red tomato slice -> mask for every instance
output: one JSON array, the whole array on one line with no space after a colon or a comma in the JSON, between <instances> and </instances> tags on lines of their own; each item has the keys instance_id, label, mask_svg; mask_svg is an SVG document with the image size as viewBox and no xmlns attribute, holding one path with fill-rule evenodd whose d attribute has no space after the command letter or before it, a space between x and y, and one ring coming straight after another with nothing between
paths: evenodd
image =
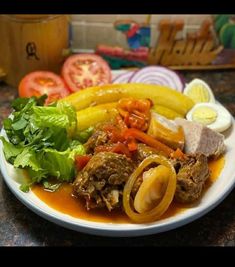
<instances>
[{"instance_id":1,"label":"red tomato slice","mask_svg":"<svg viewBox=\"0 0 235 267\"><path fill-rule=\"evenodd\" d=\"M107 84L111 82L112 76L110 68L107 62L97 55L93 54L77 54L69 57L65 62L62 68L62 76L70 90L74 92L88 87L100 85Z\"/></svg>"},{"instance_id":2,"label":"red tomato slice","mask_svg":"<svg viewBox=\"0 0 235 267\"><path fill-rule=\"evenodd\" d=\"M19 96L22 97L40 96L44 94L48 94L48 97L45 104L48 104L66 96L70 94L70 93L61 77L54 73L46 71L36 71L28 74L22 79L19 85L18 92L19 92Z\"/></svg>"}]
</instances>

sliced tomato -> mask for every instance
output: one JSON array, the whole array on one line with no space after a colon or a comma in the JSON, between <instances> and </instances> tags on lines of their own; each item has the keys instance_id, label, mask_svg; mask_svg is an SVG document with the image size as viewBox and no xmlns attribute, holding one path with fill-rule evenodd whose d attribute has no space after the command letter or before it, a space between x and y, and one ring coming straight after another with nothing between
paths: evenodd
<instances>
[{"instance_id":1,"label":"sliced tomato","mask_svg":"<svg viewBox=\"0 0 235 267\"><path fill-rule=\"evenodd\" d=\"M36 71L28 74L22 79L19 85L18 92L19 92L19 96L22 97L40 96L44 94L47 94L48 96L46 100L46 104L48 104L64 97L70 94L70 93L61 77L56 74L52 72L44 71Z\"/></svg>"},{"instance_id":2,"label":"sliced tomato","mask_svg":"<svg viewBox=\"0 0 235 267\"><path fill-rule=\"evenodd\" d=\"M77 54L71 56L67 58L62 68L62 76L70 90L73 92L89 87L107 84L111 82L112 77L110 68L107 62L97 55L93 54Z\"/></svg>"}]
</instances>

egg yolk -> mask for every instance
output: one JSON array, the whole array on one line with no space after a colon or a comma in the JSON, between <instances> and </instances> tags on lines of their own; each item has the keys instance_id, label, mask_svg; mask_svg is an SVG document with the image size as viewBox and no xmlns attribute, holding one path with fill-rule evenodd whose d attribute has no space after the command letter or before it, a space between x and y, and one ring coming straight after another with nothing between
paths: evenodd
<instances>
[{"instance_id":1,"label":"egg yolk","mask_svg":"<svg viewBox=\"0 0 235 267\"><path fill-rule=\"evenodd\" d=\"M206 87L202 84L194 84L190 89L188 93L188 96L196 103L209 102L210 98L209 92L208 92Z\"/></svg>"},{"instance_id":2,"label":"egg yolk","mask_svg":"<svg viewBox=\"0 0 235 267\"><path fill-rule=\"evenodd\" d=\"M208 125L216 121L217 117L217 112L213 109L209 107L205 107L201 106L201 107L196 108L193 113L192 116L193 121L195 121L204 124L204 125Z\"/></svg>"}]
</instances>

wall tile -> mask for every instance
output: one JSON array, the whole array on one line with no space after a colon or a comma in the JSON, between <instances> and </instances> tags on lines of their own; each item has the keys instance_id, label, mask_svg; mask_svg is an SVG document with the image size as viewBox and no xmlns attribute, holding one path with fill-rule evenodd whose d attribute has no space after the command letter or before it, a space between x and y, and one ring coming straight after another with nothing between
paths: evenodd
<instances>
[{"instance_id":1,"label":"wall tile","mask_svg":"<svg viewBox=\"0 0 235 267\"><path fill-rule=\"evenodd\" d=\"M203 20L208 19L212 19L212 15L208 15L204 14L206 15L188 15L187 22L188 25L199 25L201 24Z\"/></svg>"},{"instance_id":2,"label":"wall tile","mask_svg":"<svg viewBox=\"0 0 235 267\"><path fill-rule=\"evenodd\" d=\"M130 14L126 15L117 15L117 19L119 20L123 20L128 19L135 20L137 22L142 23L146 21L148 15L144 15L132 14L128 15Z\"/></svg>"},{"instance_id":3,"label":"wall tile","mask_svg":"<svg viewBox=\"0 0 235 267\"><path fill-rule=\"evenodd\" d=\"M119 33L114 29L113 24L109 23L79 23L77 22L72 24L74 36L73 37L74 41L73 42L73 48L90 49L94 49L97 44L118 45L125 47L127 47L125 37L122 33Z\"/></svg>"},{"instance_id":4,"label":"wall tile","mask_svg":"<svg viewBox=\"0 0 235 267\"><path fill-rule=\"evenodd\" d=\"M71 15L71 19L74 21L78 21L95 22L108 22L112 23L116 20L117 16L116 14L112 15L101 15L103 14L95 15L85 14L83 15Z\"/></svg>"},{"instance_id":5,"label":"wall tile","mask_svg":"<svg viewBox=\"0 0 235 267\"><path fill-rule=\"evenodd\" d=\"M72 48L79 49L94 49L96 45L101 43L114 46L114 45L121 46L128 49L127 41L124 34L120 32L115 30L113 26L113 22L117 19L132 19L138 22L142 22L146 21L147 15L120 15L72 15L72 31L73 35ZM202 21L207 18L211 18L211 15L170 15L172 14L165 15L159 15L155 14L151 16L151 46L155 46L159 35L158 28L158 24L161 19L166 18L171 20L178 19L185 19L185 26L182 32L178 32L177 36L178 39L186 37L186 33L195 31L199 28Z\"/></svg>"},{"instance_id":6,"label":"wall tile","mask_svg":"<svg viewBox=\"0 0 235 267\"><path fill-rule=\"evenodd\" d=\"M145 22L147 18L147 13L146 15L140 14L128 14L124 15L116 14L109 15L99 14L93 15L89 14L85 14L81 15L79 14L75 14L70 16L73 21L99 22L106 22L113 23L115 20L120 19L132 19L138 22ZM181 18L185 20L185 23L196 25L194 24L201 24L202 20L213 17L211 16L213 15L205 14L201 15L201 14L196 15L176 14L178 15L172 14L163 14L165 15L152 14L151 17L151 23L153 24L157 23L162 19L176 19Z\"/></svg>"},{"instance_id":7,"label":"wall tile","mask_svg":"<svg viewBox=\"0 0 235 267\"><path fill-rule=\"evenodd\" d=\"M160 20L165 19L170 19L170 20L172 19L172 15L171 14L167 14L163 15L153 14L155 15L151 15L151 24L158 24Z\"/></svg>"},{"instance_id":8,"label":"wall tile","mask_svg":"<svg viewBox=\"0 0 235 267\"><path fill-rule=\"evenodd\" d=\"M85 23L74 23L71 25L72 29L72 39L71 43L72 49L75 48L86 48L86 27Z\"/></svg>"}]
</instances>

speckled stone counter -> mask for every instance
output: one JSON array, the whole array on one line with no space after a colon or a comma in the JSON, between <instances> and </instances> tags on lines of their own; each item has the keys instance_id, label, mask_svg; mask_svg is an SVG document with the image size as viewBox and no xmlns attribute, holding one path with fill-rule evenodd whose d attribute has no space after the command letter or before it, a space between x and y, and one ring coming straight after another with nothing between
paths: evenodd
<instances>
[{"instance_id":1,"label":"speckled stone counter","mask_svg":"<svg viewBox=\"0 0 235 267\"><path fill-rule=\"evenodd\" d=\"M29 210L11 193L0 174L0 246L84 246L163 246L235 246L235 191L234 189L223 202L210 212L201 218L189 224L174 230L167 232L150 236L130 238L110 238L88 235L68 230L45 220ZM231 113L235 116L235 70L229 71L183 72L187 81L197 77L203 79L211 85L217 99L228 108ZM0 83L0 126L3 119L8 116L11 111L10 107L10 103L17 95L16 89L10 87Z\"/></svg>"}]
</instances>

